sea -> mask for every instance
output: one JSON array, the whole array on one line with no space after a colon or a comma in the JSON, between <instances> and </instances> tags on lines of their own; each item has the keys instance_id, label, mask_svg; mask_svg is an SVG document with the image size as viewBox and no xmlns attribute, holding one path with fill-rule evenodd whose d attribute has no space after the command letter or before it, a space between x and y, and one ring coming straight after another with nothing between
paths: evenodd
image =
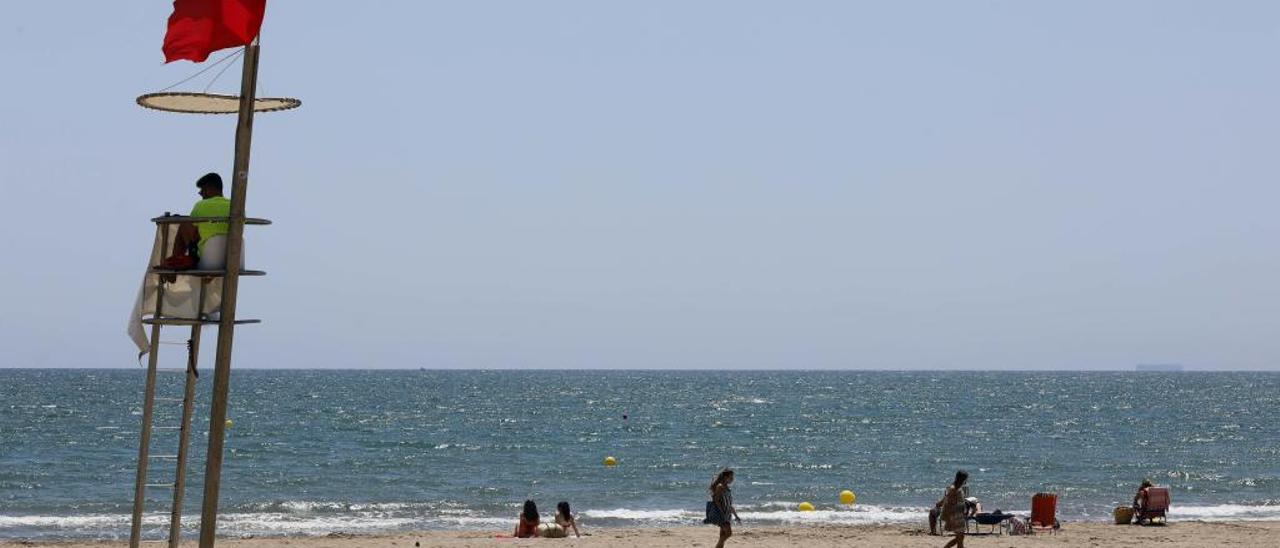
<instances>
[{"instance_id":1,"label":"sea","mask_svg":"<svg viewBox=\"0 0 1280 548\"><path fill-rule=\"evenodd\" d=\"M970 489L986 509L1026 514L1034 492L1057 492L1061 522L1109 520L1114 506L1127 504L1143 478L1171 488L1171 520L1280 520L1280 372L1032 372L460 370L236 370L232 378L218 533L230 536L313 535L450 529L510 532L523 501L530 498L548 518L559 501L568 501L583 528L685 526L700 523L711 478L722 466L736 469L733 496L745 525L925 523L925 514L960 468L970 472ZM141 369L0 369L0 539L125 539L129 533L145 371ZM198 531L213 371L204 371L197 388L183 526L186 536ZM171 489L149 489L144 533L155 540L166 535ZM182 370L159 372L159 397L181 397ZM177 434L161 430L153 436L151 454L176 454ZM180 404L159 402L155 425L178 424ZM154 460L149 482L173 481L173 460ZM839 504L843 489L856 493L855 505ZM800 502L811 502L817 510L798 512Z\"/></svg>"}]
</instances>

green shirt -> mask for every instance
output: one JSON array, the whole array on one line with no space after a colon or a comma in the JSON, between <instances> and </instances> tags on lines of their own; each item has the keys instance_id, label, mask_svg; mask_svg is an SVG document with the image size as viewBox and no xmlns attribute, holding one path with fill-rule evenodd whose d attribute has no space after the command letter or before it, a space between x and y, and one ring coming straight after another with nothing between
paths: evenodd
<instances>
[{"instance_id":1,"label":"green shirt","mask_svg":"<svg viewBox=\"0 0 1280 548\"><path fill-rule=\"evenodd\" d=\"M222 196L216 196L198 201L193 207L190 216L195 217L228 217L230 213L230 200ZM214 236L227 234L229 230L227 222L199 222L195 224L199 234L198 250L202 253L206 241Z\"/></svg>"}]
</instances>

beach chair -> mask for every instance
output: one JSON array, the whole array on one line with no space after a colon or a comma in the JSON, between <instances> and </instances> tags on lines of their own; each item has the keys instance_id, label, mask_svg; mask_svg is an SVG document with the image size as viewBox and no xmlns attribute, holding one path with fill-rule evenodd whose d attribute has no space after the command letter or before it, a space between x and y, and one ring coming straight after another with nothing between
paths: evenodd
<instances>
[{"instance_id":1,"label":"beach chair","mask_svg":"<svg viewBox=\"0 0 1280 548\"><path fill-rule=\"evenodd\" d=\"M1138 512L1137 522L1140 524L1166 524L1166 514L1170 505L1170 497L1168 488L1164 487L1150 487L1147 491L1146 506Z\"/></svg>"},{"instance_id":2,"label":"beach chair","mask_svg":"<svg viewBox=\"0 0 1280 548\"><path fill-rule=\"evenodd\" d=\"M1009 524L1006 522L1015 516L1012 514L1001 513L998 509L997 512L989 513L980 513L973 516L969 517L966 523L966 532L969 534L987 535L999 533L1004 534L1009 532ZM982 532L980 526L989 526L989 531Z\"/></svg>"},{"instance_id":3,"label":"beach chair","mask_svg":"<svg viewBox=\"0 0 1280 548\"><path fill-rule=\"evenodd\" d=\"M1052 534L1057 532L1058 528L1056 517L1057 494L1053 493L1037 493L1032 497L1031 510L1031 516L1029 522L1030 530L1032 533L1042 530L1048 531Z\"/></svg>"}]
</instances>

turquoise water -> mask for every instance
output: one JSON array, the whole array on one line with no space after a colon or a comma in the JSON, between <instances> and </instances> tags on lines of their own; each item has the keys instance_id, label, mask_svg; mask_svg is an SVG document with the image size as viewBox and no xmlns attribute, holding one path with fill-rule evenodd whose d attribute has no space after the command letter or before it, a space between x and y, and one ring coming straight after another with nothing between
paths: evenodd
<instances>
[{"instance_id":1,"label":"turquoise water","mask_svg":"<svg viewBox=\"0 0 1280 548\"><path fill-rule=\"evenodd\" d=\"M696 524L712 474L726 464L739 470L734 496L744 520L757 523L919 521L958 467L972 472L971 489L988 509L1025 512L1035 491L1057 491L1064 520L1106 520L1113 506L1126 502L1143 477L1171 487L1175 519L1280 519L1280 373L565 371L381 371L245 370L233 375L219 532L226 534L312 534L450 528L508 530L522 500L532 497L546 514L558 500L570 500L584 527ZM127 537L144 371L138 370L0 370L0 538ZM211 373L200 380L185 524L192 533L198 523ZM153 491L148 533L159 538L168 491ZM180 396L181 372L161 373L160 395ZM175 434L156 433L152 453L176 453ZM842 488L857 492L857 505L843 508L836 498ZM161 408L156 424L177 423L177 406ZM156 464L153 482L173 475L163 464ZM795 512L800 501L813 501L818 512ZM609 454L619 460L612 469L600 463Z\"/></svg>"}]
</instances>

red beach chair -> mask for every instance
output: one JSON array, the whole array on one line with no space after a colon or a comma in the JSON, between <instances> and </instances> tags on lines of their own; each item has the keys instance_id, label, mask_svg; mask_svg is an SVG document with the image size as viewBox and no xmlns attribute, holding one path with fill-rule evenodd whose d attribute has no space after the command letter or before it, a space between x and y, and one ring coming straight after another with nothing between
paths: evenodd
<instances>
[{"instance_id":1,"label":"red beach chair","mask_svg":"<svg viewBox=\"0 0 1280 548\"><path fill-rule=\"evenodd\" d=\"M1151 487L1147 489L1146 506L1139 511L1137 521L1140 525L1144 523L1150 524L1162 524L1166 523L1166 514L1169 508L1171 501L1168 488L1164 487Z\"/></svg>"},{"instance_id":2,"label":"red beach chair","mask_svg":"<svg viewBox=\"0 0 1280 548\"><path fill-rule=\"evenodd\" d=\"M1046 530L1052 534L1057 532L1058 527L1058 523L1056 519L1056 511L1057 495L1053 493L1037 493L1033 496L1031 506L1030 529L1033 533L1038 530Z\"/></svg>"}]
</instances>

